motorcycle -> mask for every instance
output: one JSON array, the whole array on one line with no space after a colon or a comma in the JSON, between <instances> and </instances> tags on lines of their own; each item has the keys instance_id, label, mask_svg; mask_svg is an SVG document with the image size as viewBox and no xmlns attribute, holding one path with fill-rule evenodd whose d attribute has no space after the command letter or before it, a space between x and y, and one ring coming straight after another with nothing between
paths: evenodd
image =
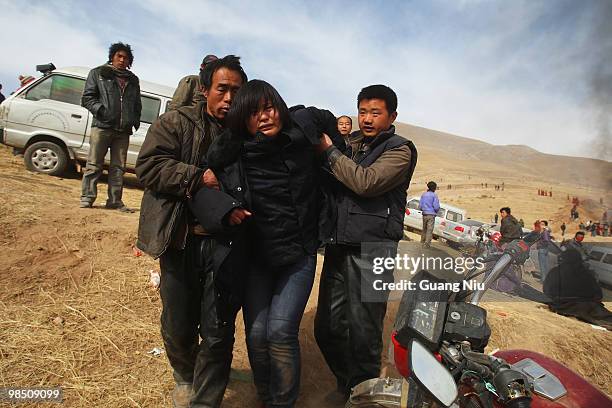
<instances>
[{"instance_id":1,"label":"motorcycle","mask_svg":"<svg viewBox=\"0 0 612 408\"><path fill-rule=\"evenodd\" d=\"M469 248L468 252L464 253L464 255L472 257L481 257L486 258L492 255L503 252L502 246L500 241L501 239L501 232L492 230L490 225L484 224L476 230L475 234L477 238L474 247Z\"/></svg>"},{"instance_id":2,"label":"motorcycle","mask_svg":"<svg viewBox=\"0 0 612 408\"><path fill-rule=\"evenodd\" d=\"M390 356L402 378L381 378L366 380L353 388L344 408L394 407L415 408L451 407L456 408L599 408L612 407L612 400L577 374L560 363L539 353L526 350L507 350L485 355L484 351L491 333L487 320L486 310L478 305L488 288L514 264L523 262L529 257L529 249L539 238L539 234L531 233L520 239L509 243L490 270L479 271L474 269L469 272L466 281L484 274L484 281L475 289L450 290L443 289L435 291L418 289L404 292L397 314L391 340ZM436 283L435 287L445 288L445 282L426 271L421 271L412 279L417 281L426 280Z\"/></svg>"}]
</instances>

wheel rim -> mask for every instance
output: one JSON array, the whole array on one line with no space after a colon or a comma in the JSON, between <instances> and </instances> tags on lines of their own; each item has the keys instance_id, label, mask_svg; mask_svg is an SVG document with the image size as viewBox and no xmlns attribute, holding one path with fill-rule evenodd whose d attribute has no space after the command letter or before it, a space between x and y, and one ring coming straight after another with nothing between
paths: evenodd
<instances>
[{"instance_id":1,"label":"wheel rim","mask_svg":"<svg viewBox=\"0 0 612 408\"><path fill-rule=\"evenodd\" d=\"M57 153L51 149L47 148L39 148L33 152L31 157L31 161L34 167L39 171L44 172L48 172L52 171L57 167L59 160Z\"/></svg>"}]
</instances>

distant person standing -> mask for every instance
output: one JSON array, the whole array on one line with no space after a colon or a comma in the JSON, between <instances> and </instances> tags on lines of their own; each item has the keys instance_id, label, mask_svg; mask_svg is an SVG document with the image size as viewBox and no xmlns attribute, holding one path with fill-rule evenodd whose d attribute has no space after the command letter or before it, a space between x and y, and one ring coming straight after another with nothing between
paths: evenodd
<instances>
[{"instance_id":1,"label":"distant person standing","mask_svg":"<svg viewBox=\"0 0 612 408\"><path fill-rule=\"evenodd\" d=\"M168 110L172 110L177 109L182 106L195 106L199 102L205 99L200 81L200 74L195 75L189 75L184 77L180 80L174 93L172 100L169 105ZM205 55L200 66L200 71L202 71L207 64L218 59L218 57L214 55Z\"/></svg>"},{"instance_id":2,"label":"distant person standing","mask_svg":"<svg viewBox=\"0 0 612 408\"><path fill-rule=\"evenodd\" d=\"M563 222L560 228L562 233L562 237L564 237L566 229L566 225L565 222Z\"/></svg>"},{"instance_id":3,"label":"distant person standing","mask_svg":"<svg viewBox=\"0 0 612 408\"><path fill-rule=\"evenodd\" d=\"M496 225L497 224L499 219L499 215L496 213L494 217L494 221Z\"/></svg>"},{"instance_id":4,"label":"distant person standing","mask_svg":"<svg viewBox=\"0 0 612 408\"><path fill-rule=\"evenodd\" d=\"M520 238L522 234L522 230L518 220L511 214L511 209L508 207L503 207L500 209L501 221L500 232L502 236L500 240L500 243L504 244Z\"/></svg>"},{"instance_id":5,"label":"distant person standing","mask_svg":"<svg viewBox=\"0 0 612 408\"><path fill-rule=\"evenodd\" d=\"M344 116L340 116L337 120L337 127L339 132L342 136L344 139L347 146L349 146L349 140L352 129L352 120L349 116L343 115Z\"/></svg>"},{"instance_id":6,"label":"distant person standing","mask_svg":"<svg viewBox=\"0 0 612 408\"><path fill-rule=\"evenodd\" d=\"M4 95L3 95L1 91L2 91L2 84L0 84L0 103L1 103L6 99Z\"/></svg>"},{"instance_id":7,"label":"distant person standing","mask_svg":"<svg viewBox=\"0 0 612 408\"><path fill-rule=\"evenodd\" d=\"M435 217L440 209L439 199L435 193L437 186L435 182L431 181L427 183L428 191L422 194L420 199L419 208L422 212L423 226L421 236L421 243L424 248L429 248L432 240L435 221Z\"/></svg>"},{"instance_id":8,"label":"distant person standing","mask_svg":"<svg viewBox=\"0 0 612 408\"><path fill-rule=\"evenodd\" d=\"M130 45L118 42L111 45L109 49L108 62L91 70L86 81L81 102L93 115L89 154L82 182L81 208L91 208L97 197L97 185L102 172L106 153L110 148L110 165L108 173L108 197L105 208L128 212L132 211L122 202L123 182L123 175L125 171L130 135L139 128L142 107L138 77L130 71L134 58Z\"/></svg>"}]
</instances>

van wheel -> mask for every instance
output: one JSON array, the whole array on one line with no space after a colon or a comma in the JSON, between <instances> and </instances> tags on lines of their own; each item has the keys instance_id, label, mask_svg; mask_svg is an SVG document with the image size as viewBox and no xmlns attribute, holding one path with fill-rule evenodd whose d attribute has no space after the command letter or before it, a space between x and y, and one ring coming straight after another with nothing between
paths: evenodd
<instances>
[{"instance_id":1,"label":"van wheel","mask_svg":"<svg viewBox=\"0 0 612 408\"><path fill-rule=\"evenodd\" d=\"M68 164L68 155L62 147L52 142L48 142L37 142L29 146L24 153L24 161L27 169L37 172L48 174L54 176L60 175L66 171Z\"/></svg>"}]
</instances>

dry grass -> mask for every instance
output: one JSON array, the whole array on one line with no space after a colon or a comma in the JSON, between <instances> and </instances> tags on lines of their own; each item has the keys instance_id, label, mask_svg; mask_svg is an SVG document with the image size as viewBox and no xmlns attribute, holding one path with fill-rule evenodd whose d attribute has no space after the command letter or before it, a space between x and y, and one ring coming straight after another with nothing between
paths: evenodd
<instances>
[{"instance_id":1,"label":"dry grass","mask_svg":"<svg viewBox=\"0 0 612 408\"><path fill-rule=\"evenodd\" d=\"M80 186L79 180L54 178L26 172L20 159L10 156L7 148L0 148L0 299L0 382L2 386L61 386L64 391L64 407L157 407L170 405L169 393L173 385L171 372L165 355L154 357L146 352L162 345L159 329L160 300L157 292L148 287L148 270L156 268L158 263L146 257L134 257L130 248L135 239L138 214L123 214L98 208L87 210L77 208ZM491 311L493 330L492 345L496 347L528 347L562 360L612 395L609 357L611 349L610 333L592 332L584 324L537 309L513 310L514 304L498 306L509 314L503 319ZM304 363L299 407L326 407L325 395L336 387L313 338L312 329L317 293L316 283L305 313L300 336ZM253 406L256 400L253 384L243 380L231 381L224 402L224 407ZM242 324L239 318L233 369L244 378L248 368ZM129 207L139 208L141 190L127 189L124 198ZM391 305L386 330L388 334L395 306ZM525 338L532 339L532 343L524 344ZM104 185L99 192L104 196Z\"/></svg>"}]
</instances>

